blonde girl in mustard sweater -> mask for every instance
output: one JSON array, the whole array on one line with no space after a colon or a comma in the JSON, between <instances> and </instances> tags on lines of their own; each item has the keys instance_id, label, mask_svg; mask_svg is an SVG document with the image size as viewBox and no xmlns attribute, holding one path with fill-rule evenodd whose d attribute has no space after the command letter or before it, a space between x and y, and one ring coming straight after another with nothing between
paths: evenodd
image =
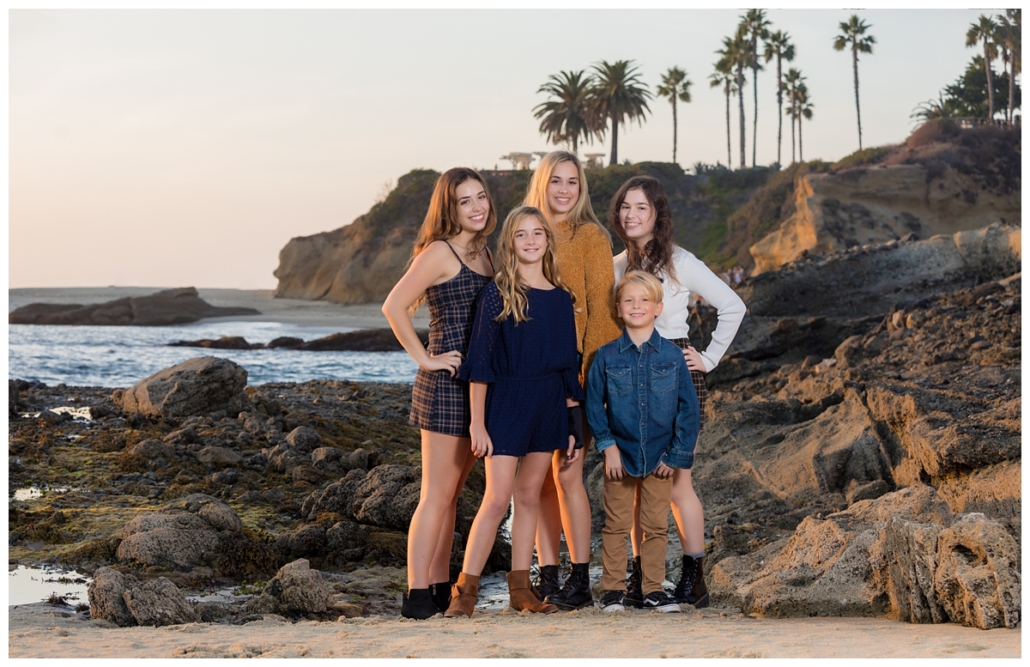
<instances>
[{"instance_id":1,"label":"blonde girl in mustard sweater","mask_svg":"<svg viewBox=\"0 0 1030 667\"><path fill-rule=\"evenodd\" d=\"M622 334L613 317L614 272L610 236L598 220L591 206L585 173L579 159L569 151L554 151L543 157L532 178L524 203L544 211L557 243L556 256L562 280L575 296L577 345L582 357L580 380L582 384L598 348ZM577 457L571 464L561 452L556 452L552 464L552 475L546 480L542 491L536 543L540 576L537 587L547 600L567 610L593 605L589 587L589 574L591 513L583 478L584 456ZM560 538L564 529L572 563L572 573L561 589L558 582L558 562ZM584 445L590 442L589 428L585 428Z\"/></svg>"}]
</instances>

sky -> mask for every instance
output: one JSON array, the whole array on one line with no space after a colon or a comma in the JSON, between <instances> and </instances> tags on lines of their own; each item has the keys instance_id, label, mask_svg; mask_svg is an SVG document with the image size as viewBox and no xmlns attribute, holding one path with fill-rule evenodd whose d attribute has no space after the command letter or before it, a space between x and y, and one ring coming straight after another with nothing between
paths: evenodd
<instances>
[{"instance_id":1,"label":"sky","mask_svg":"<svg viewBox=\"0 0 1030 667\"><path fill-rule=\"evenodd\" d=\"M275 289L278 252L291 238L337 229L363 214L400 176L415 168L508 168L507 153L553 150L540 133L532 108L546 99L537 89L559 71L587 69L599 61L633 60L652 92L670 66L687 70L693 102L679 105L679 164L726 162L725 96L707 83L723 37L732 34L743 10L486 9L418 10L296 10L18 9L9 11L9 287L137 286ZM806 76L815 115L804 127L805 159L837 160L858 149L851 55L831 47L840 22L857 12L876 39L873 53L860 55L859 69L864 147L902 142L914 127L910 112L959 76L977 50L965 47L965 32L984 9L767 10L774 29L787 30L798 53L792 64ZM671 161L673 128L670 102L656 97L645 124L619 128L619 161ZM766 165L776 161L775 61L759 74L757 162ZM747 156L751 156L753 100L750 71L746 90ZM734 166L739 154L736 98L731 104ZM790 124L785 119L783 152L790 159ZM580 146L580 154L609 151L606 144Z\"/></svg>"}]
</instances>

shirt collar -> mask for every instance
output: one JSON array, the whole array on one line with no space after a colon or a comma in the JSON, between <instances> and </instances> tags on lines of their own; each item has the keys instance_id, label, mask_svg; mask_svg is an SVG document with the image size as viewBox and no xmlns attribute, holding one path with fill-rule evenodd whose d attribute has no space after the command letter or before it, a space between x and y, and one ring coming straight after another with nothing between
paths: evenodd
<instances>
[{"instance_id":1,"label":"shirt collar","mask_svg":"<svg viewBox=\"0 0 1030 667\"><path fill-rule=\"evenodd\" d=\"M636 347L625 328L622 335L619 340L619 349L620 353L625 353L629 348ZM661 347L662 339L656 329L653 331L651 337L642 345L649 345L656 351L660 351Z\"/></svg>"}]
</instances>

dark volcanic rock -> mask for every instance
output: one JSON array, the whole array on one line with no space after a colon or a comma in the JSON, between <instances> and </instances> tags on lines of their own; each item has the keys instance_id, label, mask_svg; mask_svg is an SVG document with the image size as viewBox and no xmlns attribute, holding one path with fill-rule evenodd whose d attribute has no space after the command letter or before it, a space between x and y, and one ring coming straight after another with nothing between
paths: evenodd
<instances>
[{"instance_id":1,"label":"dark volcanic rock","mask_svg":"<svg viewBox=\"0 0 1030 667\"><path fill-rule=\"evenodd\" d=\"M150 417L185 417L220 410L235 414L251 406L243 391L247 382L247 370L231 361L214 357L199 357L160 371L139 382L123 392L121 402L123 409L130 414L137 413Z\"/></svg>"},{"instance_id":2,"label":"dark volcanic rock","mask_svg":"<svg viewBox=\"0 0 1030 667\"><path fill-rule=\"evenodd\" d=\"M167 346L178 347L197 347L215 349L224 349L245 350L261 348L265 346L258 344L251 344L247 342L245 338L237 336L226 336L216 340L210 339L203 339L191 341L177 341L172 343L168 343Z\"/></svg>"},{"instance_id":3,"label":"dark volcanic rock","mask_svg":"<svg viewBox=\"0 0 1030 667\"><path fill-rule=\"evenodd\" d=\"M296 349L319 351L360 351L373 352L402 351L403 349L390 328L361 330L343 333L337 333L298 345ZM428 343L428 330L415 330L423 344Z\"/></svg>"},{"instance_id":4,"label":"dark volcanic rock","mask_svg":"<svg viewBox=\"0 0 1030 667\"><path fill-rule=\"evenodd\" d=\"M145 297L128 297L100 304L84 306L78 305L32 304L17 309L9 314L9 324L96 325L117 325L156 326L189 323L203 318L239 315L259 315L259 311L249 308L230 307L226 308L212 306L199 297L196 288L191 287L161 291Z\"/></svg>"}]
</instances>

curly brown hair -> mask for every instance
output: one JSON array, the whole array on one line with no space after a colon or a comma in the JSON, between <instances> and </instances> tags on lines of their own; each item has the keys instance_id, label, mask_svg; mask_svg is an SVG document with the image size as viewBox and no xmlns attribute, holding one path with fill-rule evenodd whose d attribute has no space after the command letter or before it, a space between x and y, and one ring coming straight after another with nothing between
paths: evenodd
<instances>
[{"instance_id":1,"label":"curly brown hair","mask_svg":"<svg viewBox=\"0 0 1030 667\"><path fill-rule=\"evenodd\" d=\"M645 175L633 176L623 184L612 199L608 211L608 223L627 247L627 271L642 270L657 276L663 273L678 282L672 258L675 246L671 210L662 184L658 179ZM620 220L619 212L628 192L635 189L640 189L656 213L652 237L641 249L633 239L628 238Z\"/></svg>"}]
</instances>

